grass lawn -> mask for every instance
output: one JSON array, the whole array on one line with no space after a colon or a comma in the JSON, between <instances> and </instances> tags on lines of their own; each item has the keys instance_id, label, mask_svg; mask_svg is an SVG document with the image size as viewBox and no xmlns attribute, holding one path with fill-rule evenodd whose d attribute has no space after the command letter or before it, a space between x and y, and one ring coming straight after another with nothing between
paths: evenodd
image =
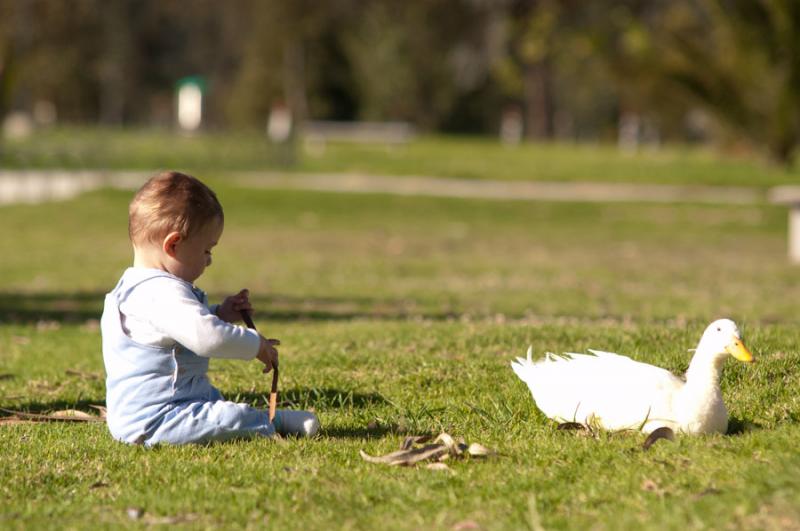
<instances>
[{"instance_id":1,"label":"grass lawn","mask_svg":"<svg viewBox=\"0 0 800 531\"><path fill-rule=\"evenodd\" d=\"M207 132L192 136L178 136L167 130L106 129L70 127L39 131L27 139L3 141L0 145L0 168L95 168L151 171L155 168L179 168L205 175L210 171L248 171L351 172L391 175L417 175L472 179L491 179L535 181L577 181L676 184L708 184L762 187L795 182L800 178L800 169L785 170L759 162L754 154L722 153L700 148L667 146L659 149L645 148L639 153L621 153L614 145L526 144L516 147L503 146L497 140L465 137L418 137L406 145L391 147L381 144L328 143L324 147L299 145L292 158L270 146L264 135L256 132ZM294 163L287 166L286 161L293 158Z\"/></svg>"},{"instance_id":2,"label":"grass lawn","mask_svg":"<svg viewBox=\"0 0 800 531\"><path fill-rule=\"evenodd\" d=\"M560 528L575 529L795 528L800 526L800 402L798 270L785 262L786 210L767 205L731 206L535 203L245 190L226 186L222 174L212 179L226 210L226 231L200 287L218 295L249 286L257 302L259 328L282 340L281 399L294 406L316 409L324 426L321 438L308 441L244 441L206 446L139 448L113 442L102 424L0 424L0 526L4 528L75 528L183 524L189 527L456 529ZM125 227L128 192L102 190L64 203L0 207L0 408L42 411L104 403L104 382L97 320L103 297L131 260ZM642 452L639 434L600 434L596 439L558 430L537 411L524 384L516 379L507 363L531 344L536 352L598 348L619 352L681 372L706 323L722 315L736 319L759 363L750 367L729 360L721 383L734 428L728 436L680 437ZM397 449L405 435L443 431L498 449L496 458L450 463L452 472L382 466L361 461L358 450L379 455ZM230 398L263 405L269 382L254 363L212 361L211 380Z\"/></svg>"}]
</instances>

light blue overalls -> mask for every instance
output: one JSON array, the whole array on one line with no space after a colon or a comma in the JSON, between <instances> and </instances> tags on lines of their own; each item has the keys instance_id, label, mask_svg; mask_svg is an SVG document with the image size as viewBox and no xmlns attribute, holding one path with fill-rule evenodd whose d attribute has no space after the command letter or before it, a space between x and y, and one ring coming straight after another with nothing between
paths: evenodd
<instances>
[{"instance_id":1,"label":"light blue overalls","mask_svg":"<svg viewBox=\"0 0 800 531\"><path fill-rule=\"evenodd\" d=\"M198 355L177 343L169 348L144 345L133 341L123 330L119 306L137 286L154 278L167 275L154 270L151 274L128 280L124 274L113 291L106 295L101 325L103 353L107 376L107 424L113 437L124 442L151 446L158 443L182 444L224 440L262 435L271 436L275 431L265 412L246 405L225 401L219 391L212 386L207 376L209 359ZM194 288L195 294L202 303L207 304L207 298L201 290Z\"/></svg>"}]
</instances>

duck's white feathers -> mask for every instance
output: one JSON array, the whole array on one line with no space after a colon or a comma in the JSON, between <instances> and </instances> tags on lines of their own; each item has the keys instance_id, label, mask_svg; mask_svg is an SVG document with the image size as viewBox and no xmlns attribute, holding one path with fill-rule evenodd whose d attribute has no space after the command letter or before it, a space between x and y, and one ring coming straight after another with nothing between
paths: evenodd
<instances>
[{"instance_id":1,"label":"duck's white feathers","mask_svg":"<svg viewBox=\"0 0 800 531\"><path fill-rule=\"evenodd\" d=\"M545 415L560 422L578 422L611 430L642 429L647 432L661 426L674 426L679 419L672 418L671 396L684 385L684 381L666 370L613 353L589 349L590 354L569 353L562 355L547 354L545 358L534 362L529 348L527 358L518 358L512 365L512 369L529 387L537 405Z\"/></svg>"},{"instance_id":2,"label":"duck's white feathers","mask_svg":"<svg viewBox=\"0 0 800 531\"><path fill-rule=\"evenodd\" d=\"M611 430L638 429L648 432L663 426L687 433L726 432L728 417L719 384L723 363L730 355L744 362L753 362L753 356L742 343L736 323L728 319L718 319L707 327L698 345L684 380L663 369L608 352L589 350L590 354L567 354L559 356L549 353L539 361L532 361L532 348L528 349L527 359L518 357L512 364L513 370L528 386L538 407L550 418L563 422L578 422Z\"/></svg>"}]
</instances>

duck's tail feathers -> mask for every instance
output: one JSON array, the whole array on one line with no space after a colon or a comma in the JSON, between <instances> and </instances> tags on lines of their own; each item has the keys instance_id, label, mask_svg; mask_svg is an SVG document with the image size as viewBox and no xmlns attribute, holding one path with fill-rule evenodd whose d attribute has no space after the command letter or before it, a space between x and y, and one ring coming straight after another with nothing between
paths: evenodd
<instances>
[{"instance_id":1,"label":"duck's tail feathers","mask_svg":"<svg viewBox=\"0 0 800 531\"><path fill-rule=\"evenodd\" d=\"M518 377L527 383L531 377L534 364L532 360L532 345L527 349L527 358L517 357L516 360L511 362L511 367Z\"/></svg>"}]
</instances>

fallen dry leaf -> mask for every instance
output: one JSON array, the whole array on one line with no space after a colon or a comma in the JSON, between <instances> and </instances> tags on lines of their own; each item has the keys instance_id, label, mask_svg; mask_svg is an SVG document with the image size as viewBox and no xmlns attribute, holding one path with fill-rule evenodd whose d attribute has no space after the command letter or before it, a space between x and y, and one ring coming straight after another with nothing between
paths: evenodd
<instances>
[{"instance_id":1,"label":"fallen dry leaf","mask_svg":"<svg viewBox=\"0 0 800 531\"><path fill-rule=\"evenodd\" d=\"M90 406L99 410L101 414L96 415L73 409L62 410L47 414L31 413L0 408L1 411L10 415L6 417L0 417L0 423L8 423L10 424L24 422L46 422L50 421L61 422L105 422L105 408L102 406Z\"/></svg>"},{"instance_id":2,"label":"fallen dry leaf","mask_svg":"<svg viewBox=\"0 0 800 531\"><path fill-rule=\"evenodd\" d=\"M477 457L484 457L492 455L496 452L493 450L478 443L471 443L468 448L467 452L470 456Z\"/></svg>"},{"instance_id":3,"label":"fallen dry leaf","mask_svg":"<svg viewBox=\"0 0 800 531\"><path fill-rule=\"evenodd\" d=\"M407 450L412 448L414 444L421 444L427 442L431 439L431 435L424 435L420 436L410 436L406 437L401 445L401 450Z\"/></svg>"},{"instance_id":4,"label":"fallen dry leaf","mask_svg":"<svg viewBox=\"0 0 800 531\"><path fill-rule=\"evenodd\" d=\"M401 465L405 466L412 465L420 461L431 459L438 459L442 456L447 454L448 450L446 446L438 444L431 444L420 448L414 449L402 450L385 455L376 457L370 456L361 450L360 454L363 459L369 462L376 463L383 463L391 465Z\"/></svg>"},{"instance_id":5,"label":"fallen dry leaf","mask_svg":"<svg viewBox=\"0 0 800 531\"><path fill-rule=\"evenodd\" d=\"M472 457L484 457L497 453L482 445L475 443L468 446L462 438L456 439L446 433L442 433L434 439L432 443L415 448L415 445L427 443L431 436L414 436L406 437L402 444L400 450L381 456L372 456L360 449L359 455L367 462L392 465L411 466L422 461L436 461L440 462L450 458L458 458L468 455ZM445 470L441 467L431 467L436 470ZM445 467L444 463L438 463Z\"/></svg>"},{"instance_id":6,"label":"fallen dry leaf","mask_svg":"<svg viewBox=\"0 0 800 531\"><path fill-rule=\"evenodd\" d=\"M452 472L452 471L448 465L442 462L436 462L434 463L428 463L426 466L427 469L433 470L444 471L448 471Z\"/></svg>"},{"instance_id":7,"label":"fallen dry leaf","mask_svg":"<svg viewBox=\"0 0 800 531\"><path fill-rule=\"evenodd\" d=\"M90 421L97 420L97 417L88 413L79 410L71 409L55 411L48 416L53 419L81 420L85 420Z\"/></svg>"}]
</instances>

